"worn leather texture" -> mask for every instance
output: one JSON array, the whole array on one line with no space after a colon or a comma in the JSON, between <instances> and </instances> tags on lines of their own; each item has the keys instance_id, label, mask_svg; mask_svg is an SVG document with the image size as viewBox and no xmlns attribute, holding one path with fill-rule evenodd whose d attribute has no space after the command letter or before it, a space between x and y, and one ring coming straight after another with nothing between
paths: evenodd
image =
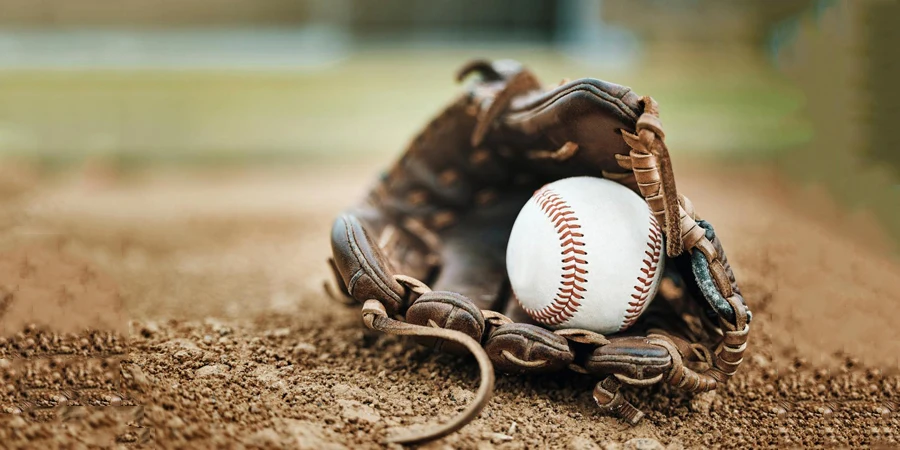
<instances>
[{"instance_id":1,"label":"worn leather texture","mask_svg":"<svg viewBox=\"0 0 900 450\"><path fill-rule=\"evenodd\" d=\"M378 300L390 316L413 324L459 330L483 345L495 368L505 372L549 372L569 369L610 378L594 393L599 405L636 421L641 415L618 397L616 383L639 385L666 382L691 391L710 390L733 374L745 351L750 315L720 240L700 218L690 201L677 193L656 103L624 86L589 78L545 88L530 71L514 61L478 61L465 65L458 78L477 75L452 102L413 139L398 161L376 180L365 198L336 219L332 231L333 264L347 293L357 301ZM533 192L548 182L574 176L604 177L624 184L645 198L665 230L670 260L665 276L674 294L655 299L646 314L623 335L566 337L538 327L520 308L510 288L505 269L506 244L516 216ZM421 339L426 345L447 351L462 351L463 346L443 345L433 339Z\"/></svg>"}]
</instances>

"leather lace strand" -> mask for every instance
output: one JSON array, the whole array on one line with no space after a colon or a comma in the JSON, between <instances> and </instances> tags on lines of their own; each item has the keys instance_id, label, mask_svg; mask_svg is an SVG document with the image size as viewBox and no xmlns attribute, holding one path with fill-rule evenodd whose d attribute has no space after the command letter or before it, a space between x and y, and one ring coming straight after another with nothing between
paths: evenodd
<instances>
[{"instance_id":1,"label":"leather lace strand","mask_svg":"<svg viewBox=\"0 0 900 450\"><path fill-rule=\"evenodd\" d=\"M463 411L446 423L435 425L423 431L404 430L388 437L387 441L391 443L410 444L417 444L441 438L458 430L477 417L489 401L493 392L495 377L493 367L487 354L478 342L462 332L441 328L427 327L394 320L387 316L384 306L378 300L367 300L364 305L362 311L364 322L368 328L390 334L398 335L440 338L457 343L466 347L476 359L480 370L480 383L474 399Z\"/></svg>"}]
</instances>

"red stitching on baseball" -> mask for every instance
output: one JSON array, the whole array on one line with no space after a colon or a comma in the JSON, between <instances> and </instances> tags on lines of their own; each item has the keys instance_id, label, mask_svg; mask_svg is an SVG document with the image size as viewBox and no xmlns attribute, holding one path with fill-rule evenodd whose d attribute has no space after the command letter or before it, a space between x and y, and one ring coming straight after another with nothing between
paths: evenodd
<instances>
[{"instance_id":1,"label":"red stitching on baseball","mask_svg":"<svg viewBox=\"0 0 900 450\"><path fill-rule=\"evenodd\" d=\"M637 276L638 285L634 286L636 293L631 295L635 301L628 303L631 307L626 311L627 313L622 324L618 330L621 331L635 323L645 307L649 296L653 280L658 268L663 242L661 229L656 219L651 215L651 225L649 232L647 245L649 250L644 251L648 258L643 260L645 267L641 268L642 276Z\"/></svg>"},{"instance_id":2,"label":"red stitching on baseball","mask_svg":"<svg viewBox=\"0 0 900 450\"><path fill-rule=\"evenodd\" d=\"M572 318L582 304L578 301L584 299L583 294L586 288L582 285L588 281L581 276L588 272L583 266L588 264L587 260L578 257L588 254L583 250L585 243L579 240L585 236L576 230L582 228L570 205L560 196L550 189L544 188L535 193L533 198L551 222L556 230L559 237L561 250L563 275L554 301L549 305L539 310L524 308L537 322L547 325L558 325Z\"/></svg>"}]
</instances>

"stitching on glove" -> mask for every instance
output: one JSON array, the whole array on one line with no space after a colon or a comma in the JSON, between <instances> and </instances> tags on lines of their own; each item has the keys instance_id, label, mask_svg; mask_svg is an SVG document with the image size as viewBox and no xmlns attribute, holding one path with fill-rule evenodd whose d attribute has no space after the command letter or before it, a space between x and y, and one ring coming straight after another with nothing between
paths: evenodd
<instances>
[{"instance_id":1,"label":"stitching on glove","mask_svg":"<svg viewBox=\"0 0 900 450\"><path fill-rule=\"evenodd\" d=\"M587 254L584 249L585 243L579 240L585 236L578 231L581 227L571 206L559 195L551 189L544 188L537 192L533 197L535 201L550 220L557 232L560 242L563 268L562 281L553 303L539 310L525 309L538 322L547 325L558 325L570 319L577 311L586 289L584 285L587 281L583 276L588 273L585 267L589 262L581 257Z\"/></svg>"},{"instance_id":2,"label":"stitching on glove","mask_svg":"<svg viewBox=\"0 0 900 450\"><path fill-rule=\"evenodd\" d=\"M643 260L644 265L641 269L642 275L637 277L638 284L634 286L636 293L631 295L634 301L628 303L631 307L627 311L624 321L619 330L620 331L633 325L637 320L646 306L654 277L658 269L662 246L662 234L660 226L655 217L651 214L650 218L651 224L649 231L647 246L649 250L645 250L645 254L647 258Z\"/></svg>"},{"instance_id":3,"label":"stitching on glove","mask_svg":"<svg viewBox=\"0 0 900 450\"><path fill-rule=\"evenodd\" d=\"M356 234L347 220L346 235L350 248L360 265L360 272L364 272L381 290L386 295L399 304L402 304L402 299L385 283L380 279L360 248L356 238ZM360 277L354 277L353 288ZM348 290L352 293L352 289L349 285Z\"/></svg>"}]
</instances>

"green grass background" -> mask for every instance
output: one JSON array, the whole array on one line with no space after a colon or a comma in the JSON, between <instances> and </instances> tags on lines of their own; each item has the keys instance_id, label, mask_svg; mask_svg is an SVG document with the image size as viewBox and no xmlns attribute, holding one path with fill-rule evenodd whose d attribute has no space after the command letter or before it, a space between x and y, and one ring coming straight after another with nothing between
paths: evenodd
<instances>
[{"instance_id":1,"label":"green grass background","mask_svg":"<svg viewBox=\"0 0 900 450\"><path fill-rule=\"evenodd\" d=\"M452 78L458 66L473 57L515 58L532 68L545 83L554 84L564 78L595 77L631 86L637 93L651 95L660 103L672 151L712 157L763 158L808 139L810 132L798 111L803 107L803 95L750 49L717 53L663 50L645 56L637 67L609 70L585 60L576 61L548 48L511 47L471 51L463 49L383 49L354 52L336 64L312 70L268 72L247 70L143 71L128 70L0 71L0 154L52 168L98 159L127 168L161 164L219 165L224 164L305 164L333 160L381 159L399 152L414 133L461 91Z\"/></svg>"}]
</instances>

